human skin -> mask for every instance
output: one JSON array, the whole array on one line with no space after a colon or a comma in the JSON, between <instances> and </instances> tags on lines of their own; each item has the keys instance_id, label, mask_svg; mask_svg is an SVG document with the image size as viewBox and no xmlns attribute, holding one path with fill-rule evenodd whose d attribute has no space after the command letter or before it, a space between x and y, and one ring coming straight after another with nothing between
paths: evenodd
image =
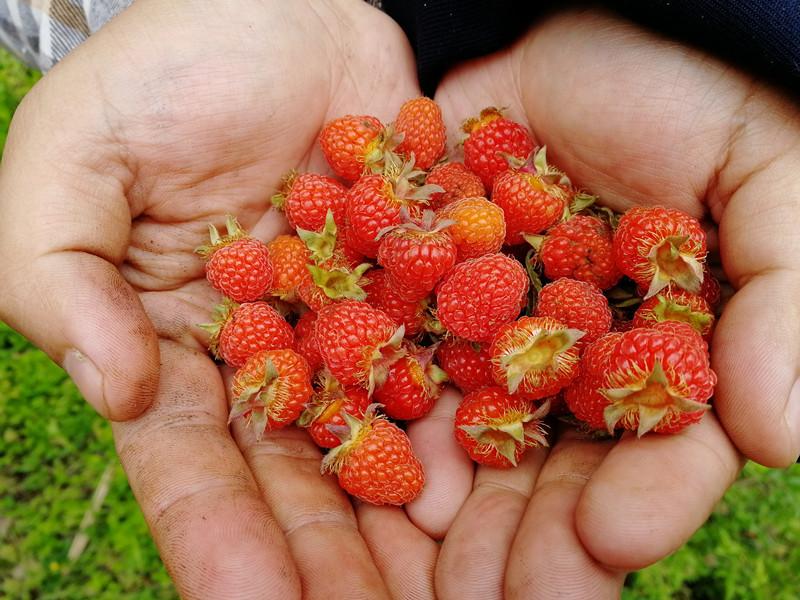
<instances>
[{"instance_id":1,"label":"human skin","mask_svg":"<svg viewBox=\"0 0 800 600\"><path fill-rule=\"evenodd\" d=\"M319 477L319 452L302 431L275 431L258 444L239 424L227 429L226 377L204 353L205 335L194 324L207 321L216 296L206 283L194 248L206 238L206 226L234 213L255 236L267 240L287 227L267 203L285 171L325 169L314 138L324 122L345 113L373 114L388 122L405 99L418 95L412 56L402 32L385 16L358 0L230 3L192 0L140 0L60 64L29 94L15 118L0 173L0 275L7 289L0 301L0 315L66 367L92 405L112 420L118 452L169 572L184 597L357 597L464 597L548 598L572 590L577 598L618 595L625 571L657 561L688 539L736 476L743 452L768 465L786 465L798 452L797 414L784 412L797 372L798 274L788 258L797 249L796 226L797 118L794 106L729 67L599 14L574 12L541 23L513 49L457 69L443 83L437 95L454 134L459 120L490 104L510 106L510 116L529 124L553 161L615 208L656 202L675 205L699 216L708 210L720 225L720 247L728 278L739 290L721 319L713 350L720 383L714 414L680 436L596 443L564 431L550 452L534 451L517 470L474 469L452 439L452 417L459 396L449 391L429 417L409 426L409 434L426 467L429 481L420 499L405 509L357 505L354 510L331 476Z\"/></svg>"},{"instance_id":2,"label":"human skin","mask_svg":"<svg viewBox=\"0 0 800 600\"><path fill-rule=\"evenodd\" d=\"M139 0L53 69L26 97L13 121L0 173L0 274L5 290L0 301L0 317L31 339L68 370L89 402L112 422L117 450L166 566L182 596L189 598L241 598L396 597L420 587L430 589L437 545L403 514L395 535L415 541L399 557L414 577L400 582L384 579L359 530L353 507L332 476L319 475L320 452L303 431L275 431L258 444L238 423L228 430L225 376L205 352L207 337L195 324L207 322L219 297L205 282L203 260L192 250L207 240L209 221L221 226L231 213L254 235L266 241L287 228L284 218L268 202L289 169L321 170L325 164L315 140L324 122L344 114L373 114L388 122L406 99L419 95L412 53L402 32L386 15L358 0L264 1ZM450 508L423 499L410 510L419 526L435 531L446 512L452 517L471 486L472 468L452 441L449 455L462 466L461 494L436 494L436 467L431 467L429 499L443 498ZM446 422L428 432L434 440L449 440Z\"/></svg>"},{"instance_id":3,"label":"human skin","mask_svg":"<svg viewBox=\"0 0 800 600\"><path fill-rule=\"evenodd\" d=\"M618 443L590 441L570 431L562 431L551 451L538 450L509 473L478 467L472 492L448 532L436 566L436 588L439 598L611 598L619 596L625 573L652 564L680 547L704 521L741 469L743 455L769 466L789 466L800 452L800 302L800 270L795 259L800 249L800 179L800 121L797 106L763 83L701 53L601 13L588 11L560 14L540 24L510 49L459 67L444 80L436 95L453 133L460 121L485 105L506 106L510 117L528 125L539 142L548 146L548 159L617 211L636 205L667 205L711 221L711 244L718 247L725 273L736 292L726 306L713 338L712 363L719 377L713 411L679 435L636 437L627 432Z\"/></svg>"}]
</instances>

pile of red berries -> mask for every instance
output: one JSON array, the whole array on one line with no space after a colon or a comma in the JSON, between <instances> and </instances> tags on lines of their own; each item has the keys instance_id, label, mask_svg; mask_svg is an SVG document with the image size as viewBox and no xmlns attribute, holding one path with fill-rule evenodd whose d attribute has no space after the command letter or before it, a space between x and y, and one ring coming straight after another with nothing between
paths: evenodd
<instances>
[{"instance_id":1,"label":"pile of red berries","mask_svg":"<svg viewBox=\"0 0 800 600\"><path fill-rule=\"evenodd\" d=\"M372 503L401 504L413 500L423 487L424 473L403 430L392 422L421 418L430 411L448 380L466 394L455 416L454 436L476 462L497 467L515 466L527 448L547 444L544 420L549 413L576 420L593 430L674 433L702 418L716 382L708 351L720 286L706 268L706 238L698 220L675 209L635 207L622 215L596 205L593 197L575 188L564 173L551 166L526 129L492 108L464 123L463 162L445 162L446 134L439 107L431 99L417 98L404 104L392 126L369 116L346 116L326 124L319 137L322 150L337 178L315 173L290 174L274 200L296 232L264 243L249 236L229 217L226 236L211 225L211 244L201 248L209 282L226 297L213 325L208 325L213 355L238 370L233 381L230 419L243 418L257 435L296 423L327 451L322 470L336 472L343 490Z\"/></svg>"}]
</instances>

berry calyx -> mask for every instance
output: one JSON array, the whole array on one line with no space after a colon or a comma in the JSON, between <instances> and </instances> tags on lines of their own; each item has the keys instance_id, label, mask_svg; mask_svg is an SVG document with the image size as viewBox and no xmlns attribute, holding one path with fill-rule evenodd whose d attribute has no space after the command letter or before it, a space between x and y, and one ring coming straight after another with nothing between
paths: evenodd
<instances>
[{"instance_id":1,"label":"berry calyx","mask_svg":"<svg viewBox=\"0 0 800 600\"><path fill-rule=\"evenodd\" d=\"M634 315L633 322L633 327L647 327L653 324L668 321L675 321L687 323L693 327L696 331L708 339L713 328L714 316L712 309L703 297L689 293L679 288L667 288L641 304Z\"/></svg>"},{"instance_id":2,"label":"berry calyx","mask_svg":"<svg viewBox=\"0 0 800 600\"><path fill-rule=\"evenodd\" d=\"M494 376L497 384L505 387L510 394L519 393L531 399L538 399L553 395L565 387L577 376L581 348L575 344L583 337L584 332L568 328L560 322L548 317L523 317L502 327L494 339L491 349Z\"/></svg>"},{"instance_id":3,"label":"berry calyx","mask_svg":"<svg viewBox=\"0 0 800 600\"><path fill-rule=\"evenodd\" d=\"M465 396L456 412L454 421L456 439L473 460L481 464L498 468L507 468L516 466L527 448L548 445L542 420L549 412L550 402L546 401L541 406L534 410L531 402L518 396L510 395L499 387L490 387L472 392Z\"/></svg>"},{"instance_id":4,"label":"berry calyx","mask_svg":"<svg viewBox=\"0 0 800 600\"><path fill-rule=\"evenodd\" d=\"M244 418L248 427L252 427L257 440L261 439L266 431L285 427L296 420L312 393L309 368L305 360L291 349L261 351L251 356L234 376L232 390L234 398L229 416L229 423L240 417Z\"/></svg>"},{"instance_id":5,"label":"berry calyx","mask_svg":"<svg viewBox=\"0 0 800 600\"><path fill-rule=\"evenodd\" d=\"M600 393L609 400L609 404L604 410L604 421L611 434L620 422L627 429L633 429L635 423L637 434L640 437L655 427L668 417L678 413L694 413L711 409L708 404L691 399L690 394L680 382L670 381L665 373L660 360L655 360L652 371L646 374L638 374L627 381L617 378L613 381L622 387L600 389Z\"/></svg>"},{"instance_id":6,"label":"berry calyx","mask_svg":"<svg viewBox=\"0 0 800 600\"><path fill-rule=\"evenodd\" d=\"M704 264L706 256L706 235L698 220L679 210L656 206L652 207L633 207L621 217L613 239L614 258L620 270L634 280L638 285L647 287L646 299L653 296L672 283L692 293L699 293L704 277Z\"/></svg>"},{"instance_id":7,"label":"berry calyx","mask_svg":"<svg viewBox=\"0 0 800 600\"><path fill-rule=\"evenodd\" d=\"M342 388L329 372L323 371L319 379L319 386L316 390L311 400L299 417L297 422L298 426L307 428L310 435L316 444L323 448L335 448L341 441L328 427L342 427L346 425L344 413L357 417L362 417L370 403L369 397L365 389L359 388Z\"/></svg>"}]
</instances>

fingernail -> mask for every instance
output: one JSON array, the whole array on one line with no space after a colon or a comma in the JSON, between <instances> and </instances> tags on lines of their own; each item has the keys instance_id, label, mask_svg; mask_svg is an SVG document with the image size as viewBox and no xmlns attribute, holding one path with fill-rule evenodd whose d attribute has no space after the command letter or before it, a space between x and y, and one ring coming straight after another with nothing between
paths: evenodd
<instances>
[{"instance_id":1,"label":"fingernail","mask_svg":"<svg viewBox=\"0 0 800 600\"><path fill-rule=\"evenodd\" d=\"M800 377L795 382L790 392L786 410L786 416L787 424L794 437L795 448L800 449Z\"/></svg>"},{"instance_id":2,"label":"fingernail","mask_svg":"<svg viewBox=\"0 0 800 600\"><path fill-rule=\"evenodd\" d=\"M103 378L101 373L90 359L76 349L71 349L65 355L63 366L84 397L102 417L108 418L109 412L108 406L105 400L103 390Z\"/></svg>"}]
</instances>

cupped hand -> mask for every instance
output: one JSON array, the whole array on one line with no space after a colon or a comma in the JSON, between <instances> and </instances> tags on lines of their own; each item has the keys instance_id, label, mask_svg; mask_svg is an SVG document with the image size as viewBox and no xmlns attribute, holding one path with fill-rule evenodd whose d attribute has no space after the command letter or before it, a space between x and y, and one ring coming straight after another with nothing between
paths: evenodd
<instances>
[{"instance_id":1,"label":"cupped hand","mask_svg":"<svg viewBox=\"0 0 800 600\"><path fill-rule=\"evenodd\" d=\"M800 250L800 115L796 106L759 82L709 57L604 14L588 11L567 13L546 20L509 50L461 66L444 79L436 96L454 132L460 120L489 105L508 107L510 117L529 125L539 143L548 145L548 159L610 206L621 211L633 205L670 205L712 222L726 277L736 290L717 326L711 359L719 378L712 413L680 435L635 437L628 433L618 442L593 442L568 431L559 436L552 450L533 452L516 471L503 472L479 467L472 492L446 536L437 565L436 588L439 598L610 598L619 595L625 572L652 564L677 549L700 527L741 468L741 454L771 467L792 464L800 451L800 269L795 258Z\"/></svg>"},{"instance_id":2,"label":"cupped hand","mask_svg":"<svg viewBox=\"0 0 800 600\"><path fill-rule=\"evenodd\" d=\"M257 1L140 0L56 67L31 91L14 119L0 174L0 277L4 283L0 315L63 365L98 412L113 420L118 452L166 565L182 595L189 598L318 597L423 597L431 588L437 545L427 534L441 536L471 486L472 467L440 430L451 427L445 416L416 425L415 442L429 467L429 487L408 513L400 509L361 509L363 538L352 507L331 476L319 475L320 454L303 432L277 431L258 443L238 426L228 431L224 377L204 351L205 338L196 323L208 322L216 297L204 280L203 262L193 251L206 240L208 222L221 226L231 213L254 235L266 241L286 228L283 219L270 210L268 201L288 169L321 170L325 165L314 141L325 121L346 114L373 114L388 122L404 100L419 95L412 54L401 31L384 15L359 0ZM395 559L409 568L398 578L385 568ZM378 540L371 554L365 540ZM391 554L381 553L385 541L391 545Z\"/></svg>"}]
</instances>

